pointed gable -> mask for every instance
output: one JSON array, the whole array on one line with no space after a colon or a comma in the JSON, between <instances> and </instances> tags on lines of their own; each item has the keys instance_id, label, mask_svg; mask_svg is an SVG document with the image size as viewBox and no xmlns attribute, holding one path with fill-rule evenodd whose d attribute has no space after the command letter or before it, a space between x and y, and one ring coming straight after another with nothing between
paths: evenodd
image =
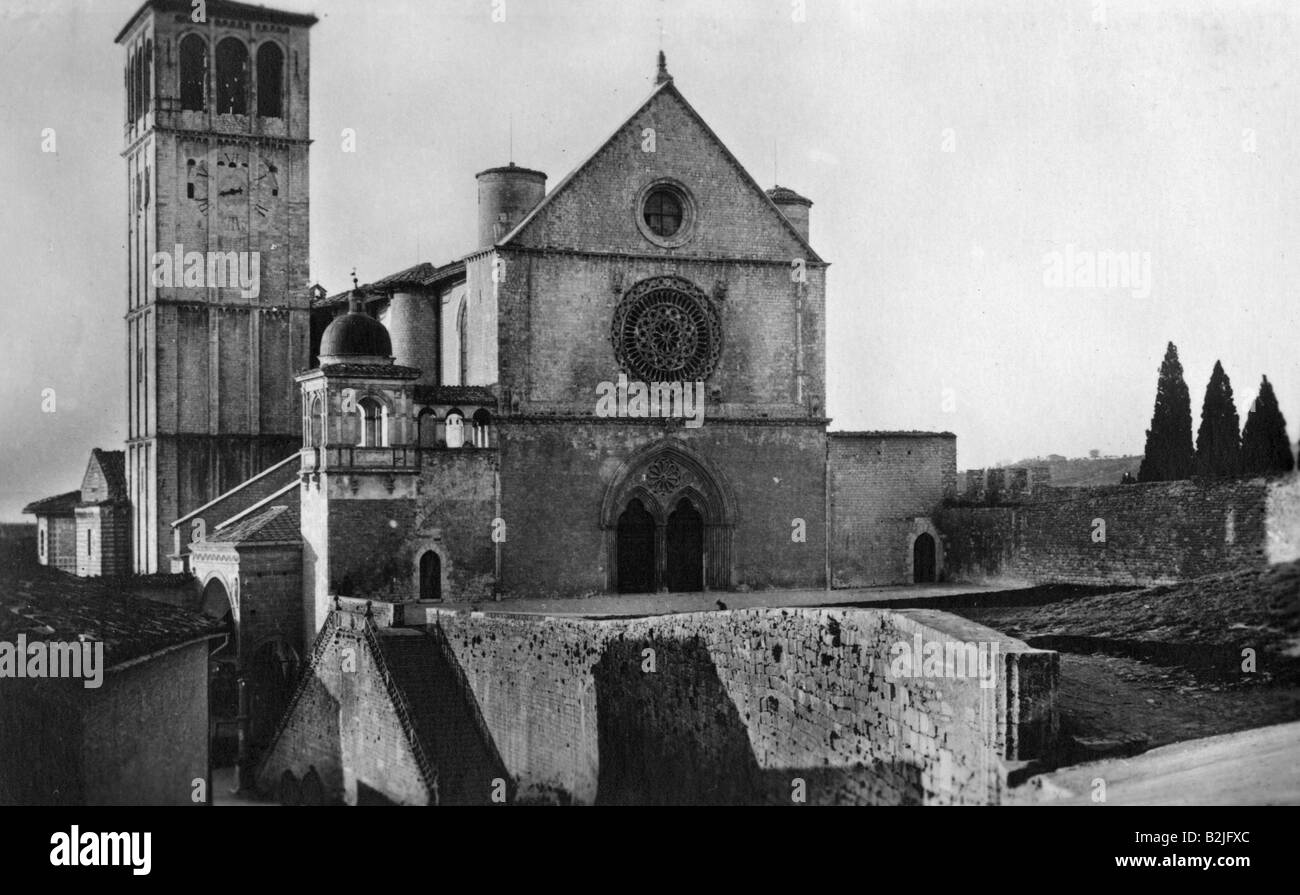
<instances>
[{"instance_id":1,"label":"pointed gable","mask_svg":"<svg viewBox=\"0 0 1300 895\"><path fill-rule=\"evenodd\" d=\"M670 78L660 83L633 115L583 163L562 181L500 244L527 248L646 254L685 257L779 260L800 258L819 263L818 255L675 87ZM638 222L647 187L661 181L682 186L689 195L691 209L690 238L670 247L647 238Z\"/></svg>"},{"instance_id":2,"label":"pointed gable","mask_svg":"<svg viewBox=\"0 0 1300 895\"><path fill-rule=\"evenodd\" d=\"M126 500L127 494L125 478L125 455L123 451L106 451L96 448L92 452L81 487L81 499L84 504L96 504Z\"/></svg>"}]
</instances>

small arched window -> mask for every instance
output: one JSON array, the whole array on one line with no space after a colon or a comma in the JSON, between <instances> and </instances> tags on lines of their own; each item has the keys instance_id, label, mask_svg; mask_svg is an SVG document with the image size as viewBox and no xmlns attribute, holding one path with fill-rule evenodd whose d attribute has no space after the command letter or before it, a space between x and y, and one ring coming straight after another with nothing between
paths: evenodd
<instances>
[{"instance_id":1,"label":"small arched window","mask_svg":"<svg viewBox=\"0 0 1300 895\"><path fill-rule=\"evenodd\" d=\"M361 437L360 446L367 447L379 447L385 444L383 428L384 415L382 405L373 398L364 398L357 403L358 412L361 417Z\"/></svg>"},{"instance_id":2,"label":"small arched window","mask_svg":"<svg viewBox=\"0 0 1300 895\"><path fill-rule=\"evenodd\" d=\"M472 437L473 445L477 448L487 448L491 446L491 414L485 409L479 409L472 417L473 426L472 431Z\"/></svg>"},{"instance_id":3,"label":"small arched window","mask_svg":"<svg viewBox=\"0 0 1300 895\"><path fill-rule=\"evenodd\" d=\"M191 34L182 39L179 50L180 66L180 89L181 109L189 111L205 111L207 59L206 44L202 37L196 34Z\"/></svg>"},{"instance_id":4,"label":"small arched window","mask_svg":"<svg viewBox=\"0 0 1300 895\"><path fill-rule=\"evenodd\" d=\"M237 38L229 37L224 39L217 45L215 57L217 78L217 113L244 115L248 112L249 55L246 46Z\"/></svg>"},{"instance_id":5,"label":"small arched window","mask_svg":"<svg viewBox=\"0 0 1300 895\"><path fill-rule=\"evenodd\" d=\"M436 413L428 408L419 413L418 424L419 445L423 448L437 447L438 433L438 421Z\"/></svg>"},{"instance_id":6,"label":"small arched window","mask_svg":"<svg viewBox=\"0 0 1300 895\"><path fill-rule=\"evenodd\" d=\"M307 431L308 446L315 447L321 446L323 442L324 407L321 395L317 394L312 397L308 410Z\"/></svg>"},{"instance_id":7,"label":"small arched window","mask_svg":"<svg viewBox=\"0 0 1300 895\"><path fill-rule=\"evenodd\" d=\"M283 70L283 54L277 44L270 42L263 44L257 51L257 75L258 115L262 117L282 118Z\"/></svg>"},{"instance_id":8,"label":"small arched window","mask_svg":"<svg viewBox=\"0 0 1300 895\"><path fill-rule=\"evenodd\" d=\"M464 416L459 410L454 409L448 412L445 422L446 444L447 448L459 448L464 446Z\"/></svg>"}]
</instances>

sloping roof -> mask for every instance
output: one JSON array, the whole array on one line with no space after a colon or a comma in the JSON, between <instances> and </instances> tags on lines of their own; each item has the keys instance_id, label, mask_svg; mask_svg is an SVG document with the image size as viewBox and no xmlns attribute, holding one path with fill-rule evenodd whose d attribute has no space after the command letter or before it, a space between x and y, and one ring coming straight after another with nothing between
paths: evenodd
<instances>
[{"instance_id":1,"label":"sloping roof","mask_svg":"<svg viewBox=\"0 0 1300 895\"><path fill-rule=\"evenodd\" d=\"M92 452L82 484L82 504L87 505L127 501L127 488L125 472L125 451L107 451L95 447ZM97 487L97 479L102 481L104 486L102 490Z\"/></svg>"},{"instance_id":2,"label":"sloping roof","mask_svg":"<svg viewBox=\"0 0 1300 895\"><path fill-rule=\"evenodd\" d=\"M208 542L238 544L301 542L299 506L293 502L276 505L217 530L208 537Z\"/></svg>"},{"instance_id":3,"label":"sloping roof","mask_svg":"<svg viewBox=\"0 0 1300 895\"><path fill-rule=\"evenodd\" d=\"M125 468L125 451L104 451L97 448L95 452L98 456L106 477L109 481L110 488L116 496L126 497L127 491Z\"/></svg>"},{"instance_id":4,"label":"sloping roof","mask_svg":"<svg viewBox=\"0 0 1300 895\"><path fill-rule=\"evenodd\" d=\"M491 388L484 386L416 386L414 392L415 402L427 405L458 405L462 404L496 406L497 400Z\"/></svg>"},{"instance_id":5,"label":"sloping roof","mask_svg":"<svg viewBox=\"0 0 1300 895\"><path fill-rule=\"evenodd\" d=\"M33 514L39 516L72 516L76 507L81 501L81 490L77 490L53 496L29 503L21 509L23 514Z\"/></svg>"},{"instance_id":6,"label":"sloping roof","mask_svg":"<svg viewBox=\"0 0 1300 895\"><path fill-rule=\"evenodd\" d=\"M156 651L224 633L224 626L205 617L162 603L125 595L111 586L92 579L72 578L49 569L41 569L38 573L0 576L0 639L10 642L20 633L47 642L74 642L81 638L104 643L105 665L111 667Z\"/></svg>"},{"instance_id":7,"label":"sloping roof","mask_svg":"<svg viewBox=\"0 0 1300 895\"><path fill-rule=\"evenodd\" d=\"M254 506L292 483L296 485L301 461L296 451L204 505L194 510L172 523L173 528L185 525L193 518L202 517L225 521Z\"/></svg>"},{"instance_id":8,"label":"sloping roof","mask_svg":"<svg viewBox=\"0 0 1300 895\"><path fill-rule=\"evenodd\" d=\"M427 262L422 262L382 278L372 283L359 286L356 291L372 295L382 295L397 291L402 287L427 288L464 270L464 262L462 258L439 267ZM343 305L347 303L354 290L343 291L311 302L313 307L329 307Z\"/></svg>"},{"instance_id":9,"label":"sloping roof","mask_svg":"<svg viewBox=\"0 0 1300 895\"><path fill-rule=\"evenodd\" d=\"M402 379L415 379L421 376L422 372L416 368L395 364L331 363L321 365L318 369L327 376L336 377L348 377Z\"/></svg>"},{"instance_id":10,"label":"sloping roof","mask_svg":"<svg viewBox=\"0 0 1300 895\"><path fill-rule=\"evenodd\" d=\"M383 278L370 285L370 289L381 290L391 287L406 285L424 286L430 283L436 269L430 262L422 262L416 265Z\"/></svg>"},{"instance_id":11,"label":"sloping roof","mask_svg":"<svg viewBox=\"0 0 1300 895\"><path fill-rule=\"evenodd\" d=\"M628 126L662 93L673 96L715 144L739 175L770 208L775 218L806 251L808 260L817 263L823 263L821 258L768 195L675 86L670 77L657 85L631 115L627 116L615 131L552 189L511 231L498 241L496 245L507 245L520 234L590 165L609 147Z\"/></svg>"}]
</instances>

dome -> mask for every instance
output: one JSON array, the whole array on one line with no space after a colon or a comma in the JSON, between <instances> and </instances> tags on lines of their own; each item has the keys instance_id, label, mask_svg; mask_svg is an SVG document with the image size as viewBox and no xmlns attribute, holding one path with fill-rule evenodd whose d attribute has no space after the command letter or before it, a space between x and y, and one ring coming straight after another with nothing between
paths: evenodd
<instances>
[{"instance_id":1,"label":"dome","mask_svg":"<svg viewBox=\"0 0 1300 895\"><path fill-rule=\"evenodd\" d=\"M322 363L357 361L364 358L369 362L380 360L392 361L392 344L390 335L385 326L360 308L360 301L354 298L351 302L349 312L336 318L325 328L320 345L319 354Z\"/></svg>"}]
</instances>

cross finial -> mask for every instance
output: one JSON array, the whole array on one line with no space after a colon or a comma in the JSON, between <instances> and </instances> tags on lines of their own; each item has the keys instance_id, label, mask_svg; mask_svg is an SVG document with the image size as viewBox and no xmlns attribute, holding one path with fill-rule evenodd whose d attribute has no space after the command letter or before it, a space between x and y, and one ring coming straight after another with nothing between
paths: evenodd
<instances>
[{"instance_id":1,"label":"cross finial","mask_svg":"<svg viewBox=\"0 0 1300 895\"><path fill-rule=\"evenodd\" d=\"M349 297L348 303L350 312L362 312L364 308L355 266L352 271L353 289Z\"/></svg>"}]
</instances>

